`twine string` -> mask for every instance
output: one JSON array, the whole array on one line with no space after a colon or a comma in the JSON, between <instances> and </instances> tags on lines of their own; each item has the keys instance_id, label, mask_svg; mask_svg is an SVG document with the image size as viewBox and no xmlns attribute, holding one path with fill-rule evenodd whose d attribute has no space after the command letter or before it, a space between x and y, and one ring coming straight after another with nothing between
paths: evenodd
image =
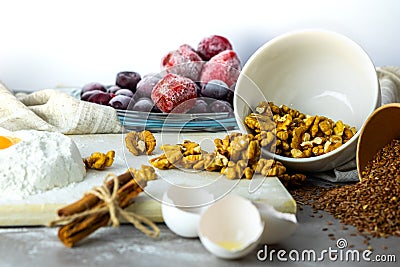
<instances>
[{"instance_id":1,"label":"twine string","mask_svg":"<svg viewBox=\"0 0 400 267\"><path fill-rule=\"evenodd\" d=\"M92 194L94 195L104 202L104 206L98 207L78 213L63 217L59 219L50 222L48 226L52 226L63 225L68 224L79 218L82 218L86 216L97 214L103 214L109 213L110 217L109 221L113 227L118 227L120 224L118 217L118 214L127 221L129 222L136 228L148 236L153 237L157 237L160 232L159 228L150 220L133 212L126 211L119 206L117 193L119 188L118 177L113 174L108 174L104 179L103 183L100 187L95 187L87 192L87 194ZM107 181L111 176L114 181L113 192L111 193L107 186Z\"/></svg>"}]
</instances>

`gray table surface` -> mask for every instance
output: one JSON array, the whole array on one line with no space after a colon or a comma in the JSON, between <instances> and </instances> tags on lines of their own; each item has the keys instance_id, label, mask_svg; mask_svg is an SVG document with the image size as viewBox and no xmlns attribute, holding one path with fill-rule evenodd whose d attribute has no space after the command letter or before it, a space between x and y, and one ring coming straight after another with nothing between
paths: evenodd
<instances>
[{"instance_id":1,"label":"gray table surface","mask_svg":"<svg viewBox=\"0 0 400 267\"><path fill-rule=\"evenodd\" d=\"M357 231L352 227L345 228L329 214L322 212L314 213L310 206L305 206L303 210L298 211L297 216L299 223L299 227L294 234L277 245L267 247L268 252L284 250L288 261L280 261L275 253L271 260L260 261L257 256L259 250L266 249L262 244L245 258L238 260L225 260L219 259L207 252L198 239L185 239L174 234L163 224L159 224L162 233L158 239L151 239L129 225L123 225L118 228L107 227L99 230L83 241L77 246L71 249L64 247L57 237L57 228L35 227L24 227L0 228L0 267L17 266L95 266L99 267L106 266L244 266L322 266L377 266L376 257L390 257L394 255L396 261L400 261L400 237L380 238L372 238L369 242L373 249L372 254L367 256L372 260L370 262L364 261L361 256L360 261L346 261L343 255L343 259L331 260L326 253L323 261L293 261L287 257L293 249L301 253L307 250L314 250L318 258L322 251L330 249L340 251L336 244L338 239L343 238L347 241L347 247L342 249L343 252L351 250L360 250L360 255L367 247L363 237L351 235ZM399 266L396 262L379 263L380 266ZM332 254L340 256L339 252ZM261 258L265 255L261 253Z\"/></svg>"}]
</instances>

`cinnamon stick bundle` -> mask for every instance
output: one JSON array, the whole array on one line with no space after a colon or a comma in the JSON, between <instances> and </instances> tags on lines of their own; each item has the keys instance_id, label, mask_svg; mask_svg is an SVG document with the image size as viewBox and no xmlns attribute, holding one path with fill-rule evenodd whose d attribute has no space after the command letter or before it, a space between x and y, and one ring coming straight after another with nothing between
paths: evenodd
<instances>
[{"instance_id":1,"label":"cinnamon stick bundle","mask_svg":"<svg viewBox=\"0 0 400 267\"><path fill-rule=\"evenodd\" d=\"M107 226L111 221L114 227L118 227L119 223L117 216L119 214L129 221L146 234L154 237L158 235L159 230L155 224L146 218L137 215L133 213L129 213L123 210L131 204L136 196L143 191L143 187L146 186L147 181L143 179L143 175L137 175L139 179L135 179L133 174L138 171L130 169L125 173L115 177L111 180L105 181L103 186L90 191L81 199L73 203L58 210L57 213L60 219L50 223L50 226L59 225L63 225L58 232L58 236L61 242L68 247L72 247L78 242L88 236L101 227ZM145 227L143 223L153 230L152 231Z\"/></svg>"},{"instance_id":2,"label":"cinnamon stick bundle","mask_svg":"<svg viewBox=\"0 0 400 267\"><path fill-rule=\"evenodd\" d=\"M58 216L63 217L82 212L88 210L92 209L95 206L100 202L100 199L96 196L92 194L85 194L83 198L58 210L57 212ZM118 178L119 187L123 186L125 184L130 180L134 177L133 176L130 171L128 171L116 177ZM114 179L110 180L106 183L107 188L112 192L114 185Z\"/></svg>"}]
</instances>

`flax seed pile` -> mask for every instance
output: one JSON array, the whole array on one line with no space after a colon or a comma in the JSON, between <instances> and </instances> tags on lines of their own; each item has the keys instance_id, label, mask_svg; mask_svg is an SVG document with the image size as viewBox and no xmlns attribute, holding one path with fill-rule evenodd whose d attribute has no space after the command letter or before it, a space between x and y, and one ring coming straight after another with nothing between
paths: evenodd
<instances>
[{"instance_id":1,"label":"flax seed pile","mask_svg":"<svg viewBox=\"0 0 400 267\"><path fill-rule=\"evenodd\" d=\"M345 224L352 225L356 227L360 233L367 233L375 237L400 236L400 139L395 139L379 151L372 160L369 161L366 167L362 172L362 177L361 182L353 184L328 188L307 185L304 187L290 190L297 202L301 204L309 204L316 210L323 210L328 212Z\"/></svg>"}]
</instances>

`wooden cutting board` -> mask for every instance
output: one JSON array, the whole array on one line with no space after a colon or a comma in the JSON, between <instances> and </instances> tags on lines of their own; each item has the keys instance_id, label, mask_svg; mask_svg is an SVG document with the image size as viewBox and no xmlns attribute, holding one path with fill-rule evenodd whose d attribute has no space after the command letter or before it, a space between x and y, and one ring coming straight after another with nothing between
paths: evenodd
<instances>
[{"instance_id":1,"label":"wooden cutting board","mask_svg":"<svg viewBox=\"0 0 400 267\"><path fill-rule=\"evenodd\" d=\"M133 156L126 148L123 134L90 135L78 135L70 136L76 143L83 158L96 151L105 152L112 150L116 152L114 164L110 168L100 171L88 170L84 181L70 185L64 188L55 189L23 199L14 200L8 199L0 199L0 226L24 226L45 225L50 221L57 218L56 211L62 207L81 198L85 192L96 186L101 185L105 176L109 173L120 174L126 171L129 167L138 168L143 164L149 165L148 160L162 153L159 148L160 144L172 144L181 143L186 139L199 142L204 150L213 151L213 140L218 137L223 138L227 133L164 133L155 135L157 142L157 147L152 155ZM230 180L218 173L204 172L196 172L174 169L172 170L157 170L158 180L149 182L144 192L139 195L134 204L127 209L158 222L162 222L161 203L162 196L171 184L190 186L201 186L218 196L222 196L227 193L233 193L241 195L255 201L270 204L280 211L292 213L296 213L296 202L277 178L263 178L259 177L252 180Z\"/></svg>"}]
</instances>

